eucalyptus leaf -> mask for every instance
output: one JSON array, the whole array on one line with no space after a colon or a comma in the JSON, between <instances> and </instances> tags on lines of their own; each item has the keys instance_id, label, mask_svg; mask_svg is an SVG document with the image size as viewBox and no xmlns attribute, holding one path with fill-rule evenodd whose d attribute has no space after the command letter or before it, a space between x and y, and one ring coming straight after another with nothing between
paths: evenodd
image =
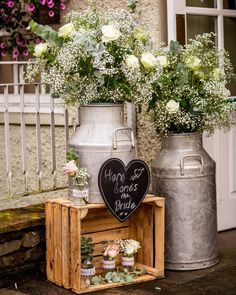
<instances>
[{"instance_id":1,"label":"eucalyptus leaf","mask_svg":"<svg viewBox=\"0 0 236 295\"><path fill-rule=\"evenodd\" d=\"M107 281L111 281L112 277L112 272L107 272L105 276L105 278Z\"/></svg>"},{"instance_id":2,"label":"eucalyptus leaf","mask_svg":"<svg viewBox=\"0 0 236 295\"><path fill-rule=\"evenodd\" d=\"M98 276L94 276L93 278L92 276L91 283L95 285L99 285L101 282L101 280Z\"/></svg>"},{"instance_id":3,"label":"eucalyptus leaf","mask_svg":"<svg viewBox=\"0 0 236 295\"><path fill-rule=\"evenodd\" d=\"M175 41L171 40L170 43L170 51L173 53L180 53L182 51L182 47L180 45L178 41Z\"/></svg>"},{"instance_id":4,"label":"eucalyptus leaf","mask_svg":"<svg viewBox=\"0 0 236 295\"><path fill-rule=\"evenodd\" d=\"M125 276L125 281L128 282L132 282L134 278L132 274L128 274L126 275Z\"/></svg>"}]
</instances>

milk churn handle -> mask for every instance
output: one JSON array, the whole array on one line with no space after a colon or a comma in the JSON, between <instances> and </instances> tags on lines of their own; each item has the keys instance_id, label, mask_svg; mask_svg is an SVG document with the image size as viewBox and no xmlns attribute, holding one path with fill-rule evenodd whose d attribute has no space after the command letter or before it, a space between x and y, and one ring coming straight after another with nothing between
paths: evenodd
<instances>
[{"instance_id":1,"label":"milk churn handle","mask_svg":"<svg viewBox=\"0 0 236 295\"><path fill-rule=\"evenodd\" d=\"M180 172L183 177L184 173L184 160L187 158L199 158L200 160L201 166L200 171L203 175L204 171L203 170L204 162L203 157L201 155L195 154L191 154L193 155L187 155L182 157L180 161Z\"/></svg>"},{"instance_id":2,"label":"milk churn handle","mask_svg":"<svg viewBox=\"0 0 236 295\"><path fill-rule=\"evenodd\" d=\"M113 149L116 150L117 148L117 140L116 135L117 131L124 130L130 131L131 133L131 145L133 149L135 147L134 138L134 134L132 129L128 127L120 127L116 128L113 132Z\"/></svg>"}]
</instances>

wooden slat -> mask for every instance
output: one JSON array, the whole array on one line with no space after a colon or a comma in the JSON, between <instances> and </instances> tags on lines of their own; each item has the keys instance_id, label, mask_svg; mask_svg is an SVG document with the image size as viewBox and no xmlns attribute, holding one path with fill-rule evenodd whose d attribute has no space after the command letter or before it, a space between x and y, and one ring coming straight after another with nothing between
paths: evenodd
<instances>
[{"instance_id":1,"label":"wooden slat","mask_svg":"<svg viewBox=\"0 0 236 295\"><path fill-rule=\"evenodd\" d=\"M93 243L100 243L100 242L108 240L111 241L118 239L127 239L129 236L129 228L127 227L125 228L120 228L108 231L104 231L91 233L83 235L83 236L87 237L91 237L93 239Z\"/></svg>"},{"instance_id":2,"label":"wooden slat","mask_svg":"<svg viewBox=\"0 0 236 295\"><path fill-rule=\"evenodd\" d=\"M81 276L80 272L81 258L80 252L81 244L81 214L80 210L74 209L76 208L71 208L70 211L70 227L71 247L71 286L73 289L80 290L80 286Z\"/></svg>"},{"instance_id":3,"label":"wooden slat","mask_svg":"<svg viewBox=\"0 0 236 295\"><path fill-rule=\"evenodd\" d=\"M142 204L137 210L130 218L130 239L134 239L139 241L141 245L141 249L139 249L137 254L136 255L136 261L143 264L147 265L151 267L153 266L153 210L153 206L149 206L146 204Z\"/></svg>"},{"instance_id":4,"label":"wooden slat","mask_svg":"<svg viewBox=\"0 0 236 295\"><path fill-rule=\"evenodd\" d=\"M53 215L54 225L53 229L54 243L54 280L56 284L61 285L62 285L62 234L62 229L61 210L61 205L57 204L53 204Z\"/></svg>"},{"instance_id":5,"label":"wooden slat","mask_svg":"<svg viewBox=\"0 0 236 295\"><path fill-rule=\"evenodd\" d=\"M108 230L123 227L125 227L129 225L129 221L121 222L116 219L110 212L107 208L102 208L100 209L96 209L90 210L88 214L81 224L81 228L82 234L91 233L96 231L96 232Z\"/></svg>"},{"instance_id":6,"label":"wooden slat","mask_svg":"<svg viewBox=\"0 0 236 295\"><path fill-rule=\"evenodd\" d=\"M64 287L68 289L69 288L71 287L70 282L70 222L69 218L70 218L69 212L69 208L65 206L62 206L62 283Z\"/></svg>"},{"instance_id":7,"label":"wooden slat","mask_svg":"<svg viewBox=\"0 0 236 295\"><path fill-rule=\"evenodd\" d=\"M47 276L48 280L54 282L54 254L53 256L54 250L53 252L54 247L53 232L54 227L53 218L53 211L52 204L50 203L46 203L45 209L46 215L46 268Z\"/></svg>"},{"instance_id":8,"label":"wooden slat","mask_svg":"<svg viewBox=\"0 0 236 295\"><path fill-rule=\"evenodd\" d=\"M147 266L143 264L136 263L135 265L138 271L139 270L145 269L147 272L149 274L157 277L158 275L159 277L159 271L157 269Z\"/></svg>"},{"instance_id":9,"label":"wooden slat","mask_svg":"<svg viewBox=\"0 0 236 295\"><path fill-rule=\"evenodd\" d=\"M136 278L131 282L130 283L124 282L108 284L104 285L104 284L96 286L91 286L85 289L79 290L73 289L72 291L78 294L82 294L91 292L95 292L100 290L107 289L115 287L125 286L128 285L138 283L149 281L156 279L156 277L148 274L141 276Z\"/></svg>"},{"instance_id":10,"label":"wooden slat","mask_svg":"<svg viewBox=\"0 0 236 295\"><path fill-rule=\"evenodd\" d=\"M142 244L143 251L142 264L147 265L145 266L153 267L154 265L154 225L153 227L154 219L154 208L147 205L142 205L143 207L143 220L142 224L143 230L143 246Z\"/></svg>"},{"instance_id":11,"label":"wooden slat","mask_svg":"<svg viewBox=\"0 0 236 295\"><path fill-rule=\"evenodd\" d=\"M154 248L155 254L155 268L160 271L160 275L164 276L164 225L165 227L164 220L164 214L165 208L164 201L163 199L162 206L163 207L155 207L155 250Z\"/></svg>"}]
</instances>

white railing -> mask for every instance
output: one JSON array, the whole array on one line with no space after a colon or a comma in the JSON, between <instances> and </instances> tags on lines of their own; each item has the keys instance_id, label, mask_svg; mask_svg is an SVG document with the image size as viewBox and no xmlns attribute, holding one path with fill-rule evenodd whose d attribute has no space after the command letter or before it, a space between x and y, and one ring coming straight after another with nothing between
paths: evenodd
<instances>
[{"instance_id":1,"label":"white railing","mask_svg":"<svg viewBox=\"0 0 236 295\"><path fill-rule=\"evenodd\" d=\"M23 82L23 75L26 62L0 62L0 66L4 67L12 65L13 69L13 83L0 83L0 161L1 165L0 174L0 200L9 197L59 189L67 186L67 180L63 173L62 169L66 159L65 155L69 136L69 120L68 109L62 106L58 100L54 100L46 90L46 86L40 83L34 84L28 84ZM31 88L30 93L26 93L25 89L30 86Z\"/></svg>"}]
</instances>

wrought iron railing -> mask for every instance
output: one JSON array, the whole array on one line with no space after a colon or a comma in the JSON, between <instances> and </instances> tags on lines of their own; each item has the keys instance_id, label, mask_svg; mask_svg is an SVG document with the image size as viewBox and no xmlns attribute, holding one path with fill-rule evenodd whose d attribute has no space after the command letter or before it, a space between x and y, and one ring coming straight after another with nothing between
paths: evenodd
<instances>
[{"instance_id":1,"label":"wrought iron railing","mask_svg":"<svg viewBox=\"0 0 236 295\"><path fill-rule=\"evenodd\" d=\"M23 75L26 62L0 62L0 66L12 65L13 69L13 79L12 83L0 83L0 161L1 165L0 174L0 200L9 197L59 189L67 186L67 180L62 171L69 135L69 120L68 109L62 106L58 100L54 100L47 91L46 85L40 83L32 84L24 83L24 79ZM25 89L30 86L31 90L26 93Z\"/></svg>"}]
</instances>

